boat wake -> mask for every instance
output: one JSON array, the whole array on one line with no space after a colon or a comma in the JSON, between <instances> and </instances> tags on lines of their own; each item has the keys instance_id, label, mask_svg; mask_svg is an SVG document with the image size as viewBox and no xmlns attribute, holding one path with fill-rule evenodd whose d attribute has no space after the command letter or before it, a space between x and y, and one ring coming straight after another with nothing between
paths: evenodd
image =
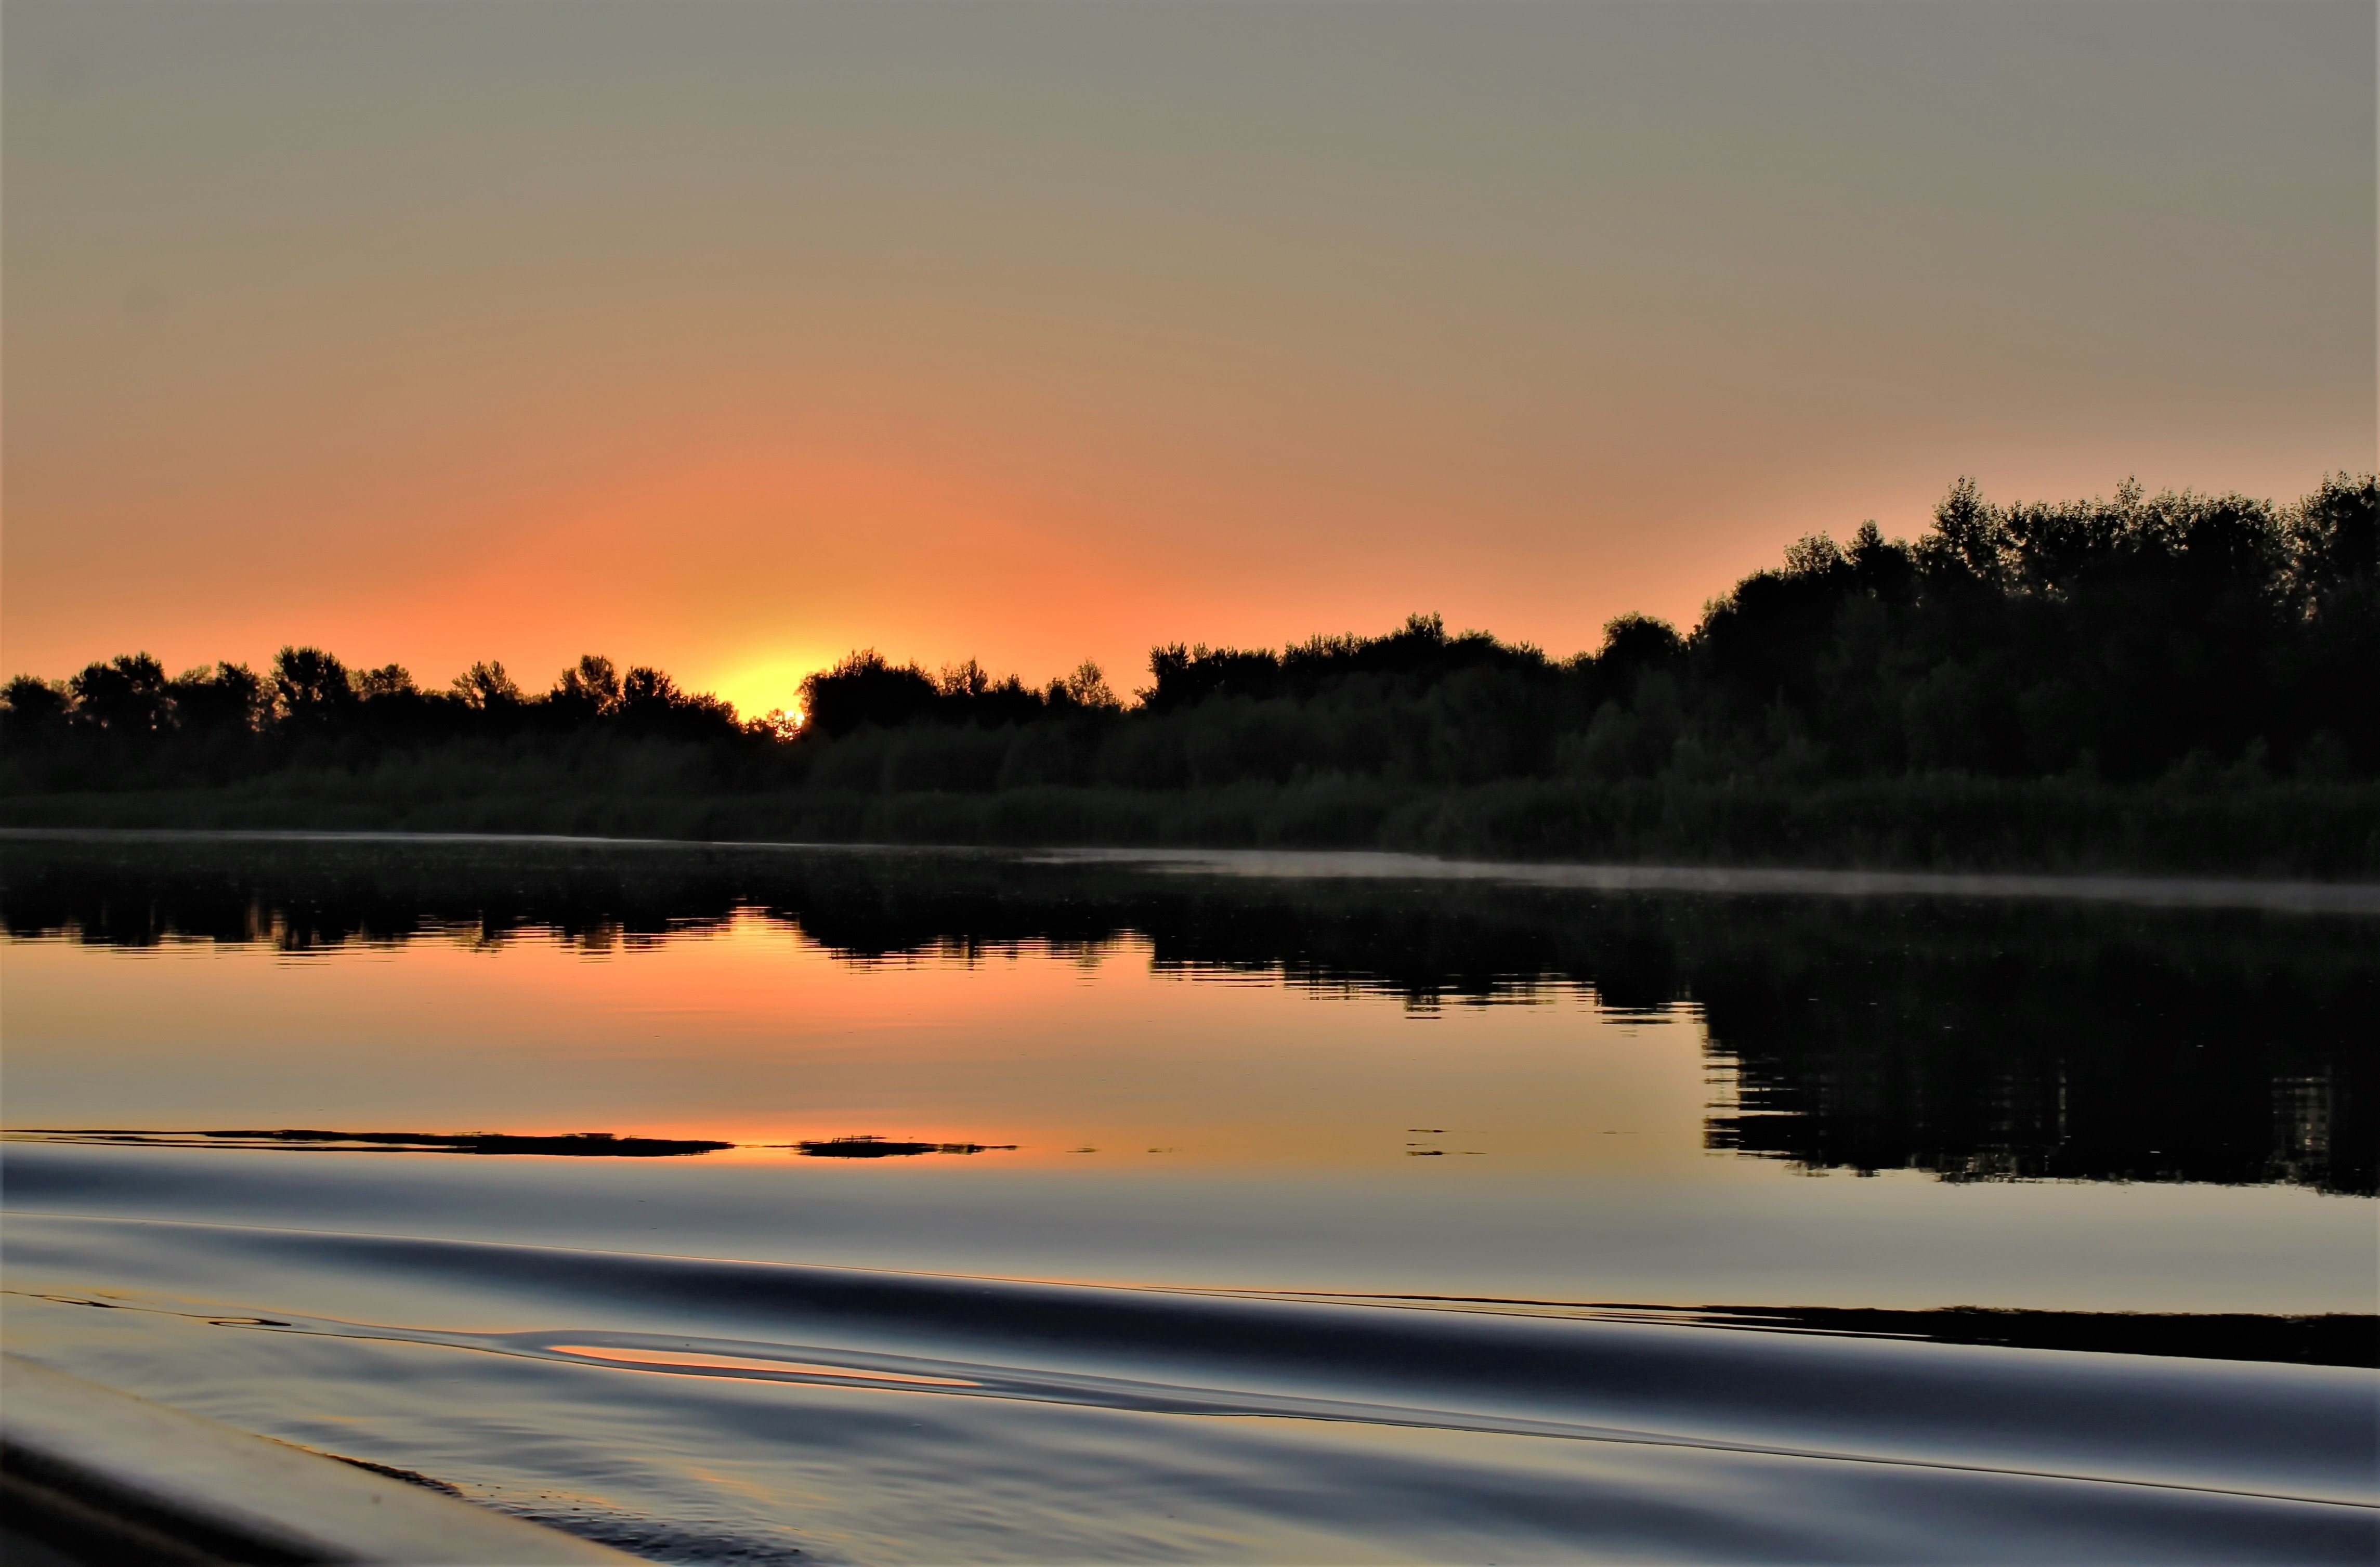
<instances>
[{"instance_id":1,"label":"boat wake","mask_svg":"<svg viewBox=\"0 0 2380 1567\"><path fill-rule=\"evenodd\" d=\"M919 1274L238 1226L12 1213L6 1227L9 1330L33 1357L273 1435L457 1484L472 1496L669 1560L985 1560L1428 1559L2370 1561L2379 1520L2373 1373L2360 1369L1934 1343L1416 1305Z\"/></svg>"}]
</instances>

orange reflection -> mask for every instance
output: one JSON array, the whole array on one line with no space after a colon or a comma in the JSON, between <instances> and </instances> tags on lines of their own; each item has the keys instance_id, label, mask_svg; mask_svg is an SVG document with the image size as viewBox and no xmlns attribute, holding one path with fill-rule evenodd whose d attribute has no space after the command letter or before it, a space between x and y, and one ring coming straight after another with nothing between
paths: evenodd
<instances>
[{"instance_id":1,"label":"orange reflection","mask_svg":"<svg viewBox=\"0 0 2380 1567\"><path fill-rule=\"evenodd\" d=\"M131 953L56 942L10 942L0 1009L8 1046L8 1120L18 1126L149 1128L287 1127L540 1136L589 1132L737 1144L663 1167L764 1164L865 1178L1217 1167L1667 1171L1675 1179L1722 1179L1701 1137L1707 1085L1698 1019L1604 1014L1591 994L1551 989L1538 1004L1409 1012L1396 996L1307 991L1259 975L1220 983L1165 970L1147 938L1127 935L1092 947L931 952L865 962L836 954L788 923L747 911L710 930L580 944L528 933L491 946L472 934L294 956L261 948L166 947ZM932 1148L913 1157L810 1158L792 1145L868 1136Z\"/></svg>"},{"instance_id":2,"label":"orange reflection","mask_svg":"<svg viewBox=\"0 0 2380 1567\"><path fill-rule=\"evenodd\" d=\"M546 1345L551 1352L654 1370L690 1369L726 1371L755 1371L817 1376L896 1384L974 1388L982 1383L958 1379L901 1374L826 1365L710 1354L568 1344Z\"/></svg>"}]
</instances>

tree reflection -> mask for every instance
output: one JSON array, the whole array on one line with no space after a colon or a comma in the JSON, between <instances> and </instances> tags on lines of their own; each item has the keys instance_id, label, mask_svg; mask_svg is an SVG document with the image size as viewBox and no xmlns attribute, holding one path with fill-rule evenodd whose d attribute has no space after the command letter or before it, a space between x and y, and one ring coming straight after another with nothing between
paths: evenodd
<instances>
[{"instance_id":1,"label":"tree reflection","mask_svg":"<svg viewBox=\"0 0 2380 1567\"><path fill-rule=\"evenodd\" d=\"M134 947L184 940L321 951L350 943L547 939L613 952L750 916L775 921L851 961L1033 950L1070 962L1128 936L1145 941L1163 971L1270 981L1323 992L1394 995L1417 1007L1525 1004L1568 995L1609 1012L1699 1019L1720 1088L1706 1126L1710 1147L1825 1171L1923 1170L1947 1180L2056 1179L2290 1184L2350 1194L2375 1190L2372 1039L2380 1030L2380 966L2371 964L2372 922L2357 918L2101 905L1589 893L1544 888L1393 881L1268 881L1163 874L1116 864L1045 864L985 852L832 852L664 846L19 838L0 840L0 913L12 935Z\"/></svg>"}]
</instances>

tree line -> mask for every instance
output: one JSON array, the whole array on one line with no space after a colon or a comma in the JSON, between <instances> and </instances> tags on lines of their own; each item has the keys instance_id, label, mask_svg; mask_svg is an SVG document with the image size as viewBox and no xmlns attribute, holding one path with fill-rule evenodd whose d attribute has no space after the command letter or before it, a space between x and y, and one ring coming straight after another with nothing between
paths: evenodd
<instances>
[{"instance_id":1,"label":"tree line","mask_svg":"<svg viewBox=\"0 0 2380 1567\"><path fill-rule=\"evenodd\" d=\"M1885 539L1871 521L1844 542L1812 535L1710 603L1690 632L1642 614L1615 618L1596 651L1565 660L1419 614L1384 636L1317 638L1281 650L1173 645L1152 650L1148 683L1124 709L1091 665L1041 691L986 676L972 663L937 676L862 652L804 684L813 780L860 789L984 789L1026 783L1174 788L1337 776L1458 785L1516 778L1822 781L1950 774L2009 779L2368 778L2380 771L2380 480L2338 473L2291 506L2234 495L2147 494L2135 483L2092 502L1993 505L1967 480L1953 486L1919 540Z\"/></svg>"},{"instance_id":2,"label":"tree line","mask_svg":"<svg viewBox=\"0 0 2380 1567\"><path fill-rule=\"evenodd\" d=\"M1832 782L1927 777L2104 782L2352 781L2380 777L2380 479L2337 473L2296 504L2126 487L2094 501L1996 505L1961 480L1918 540L1886 539L1871 521L1844 541L1811 535L1712 601L1689 631L1642 614L1612 620L1597 650L1566 659L1419 614L1384 635L1321 637L1279 650L1174 644L1151 650L1148 685L1122 699L1093 663L1038 686L968 662L934 673L863 650L802 682L802 723L776 714L746 723L717 698L683 691L663 673L589 655L530 695L495 663L477 663L443 689L421 689L401 666L352 670L319 648L285 647L266 673L222 662L172 676L145 653L94 663L62 682L18 675L0 707L6 791L167 784L184 773L210 777L488 740L516 748L622 739L698 752L704 786L882 794L1049 787L1177 790L1341 779L1427 787L1524 780L1593 784L1758 783L1791 789Z\"/></svg>"},{"instance_id":3,"label":"tree line","mask_svg":"<svg viewBox=\"0 0 2380 1567\"><path fill-rule=\"evenodd\" d=\"M708 694L683 692L666 673L639 665L622 674L609 658L585 655L543 693L525 693L499 662L478 662L442 689L423 689L401 664L353 670L323 649L288 645L261 674L243 662L216 662L168 676L161 662L144 651L92 662L68 679L53 682L20 674L5 689L6 733L18 741L64 740L79 734L124 741L357 735L419 743L464 736L552 733L592 726L698 741L728 738L747 732L729 705Z\"/></svg>"}]
</instances>

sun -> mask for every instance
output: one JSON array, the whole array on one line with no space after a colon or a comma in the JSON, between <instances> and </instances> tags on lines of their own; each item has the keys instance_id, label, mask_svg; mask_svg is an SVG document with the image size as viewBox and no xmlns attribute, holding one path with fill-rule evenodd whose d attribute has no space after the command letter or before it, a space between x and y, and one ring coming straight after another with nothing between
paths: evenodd
<instances>
[{"instance_id":1,"label":"sun","mask_svg":"<svg viewBox=\"0 0 2380 1567\"><path fill-rule=\"evenodd\" d=\"M733 704L739 717L748 721L779 711L798 722L801 715L799 686L806 674L832 666L835 654L806 652L767 654L730 665L727 672L706 684L712 694Z\"/></svg>"}]
</instances>

